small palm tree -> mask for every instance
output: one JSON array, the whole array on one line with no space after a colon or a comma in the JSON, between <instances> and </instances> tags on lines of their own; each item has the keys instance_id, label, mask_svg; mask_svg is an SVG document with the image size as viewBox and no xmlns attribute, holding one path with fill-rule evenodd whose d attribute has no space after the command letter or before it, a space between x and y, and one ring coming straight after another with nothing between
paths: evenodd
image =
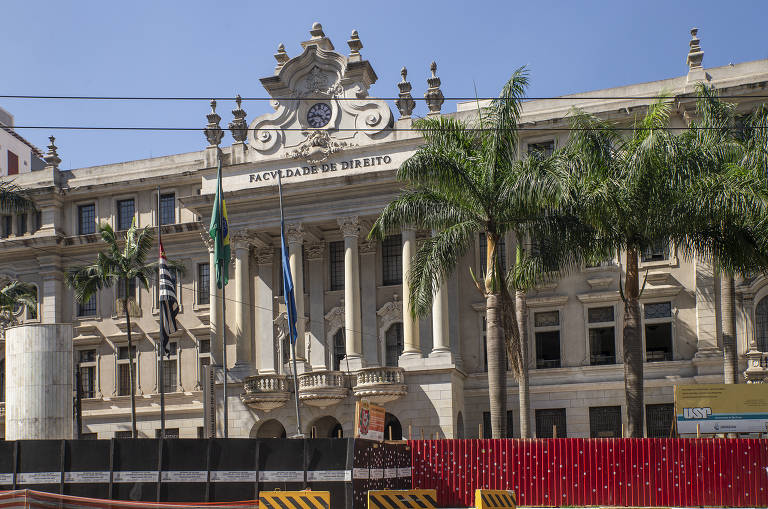
<instances>
[{"instance_id":1,"label":"small palm tree","mask_svg":"<svg viewBox=\"0 0 768 509\"><path fill-rule=\"evenodd\" d=\"M0 290L0 326L2 329L19 324L16 316L20 307L25 306L29 309L37 310L37 289L34 285L20 281L13 280L7 282Z\"/></svg>"},{"instance_id":2,"label":"small palm tree","mask_svg":"<svg viewBox=\"0 0 768 509\"><path fill-rule=\"evenodd\" d=\"M128 346L132 433L133 438L137 438L134 371L131 325L131 311L135 306L134 297L128 294L131 283L135 281L148 290L149 280L155 276L156 264L147 261L153 242L153 227L139 229L133 223L125 234L125 238L123 242L108 224L103 224L98 227L102 238L107 245L107 249L98 253L96 263L72 269L67 275L66 284L74 290L75 299L82 304L88 302L100 289L122 284L123 294L119 296L126 322Z\"/></svg>"},{"instance_id":3,"label":"small palm tree","mask_svg":"<svg viewBox=\"0 0 768 509\"><path fill-rule=\"evenodd\" d=\"M11 181L0 181L0 212L6 214L21 213L35 210L35 205L33 201L27 194L25 190L17 186Z\"/></svg>"}]
</instances>

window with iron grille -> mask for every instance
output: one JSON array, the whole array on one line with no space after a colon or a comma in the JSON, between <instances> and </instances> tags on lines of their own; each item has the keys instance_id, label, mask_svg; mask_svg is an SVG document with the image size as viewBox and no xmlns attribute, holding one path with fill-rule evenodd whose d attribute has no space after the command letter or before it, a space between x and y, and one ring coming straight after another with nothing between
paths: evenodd
<instances>
[{"instance_id":1,"label":"window with iron grille","mask_svg":"<svg viewBox=\"0 0 768 509\"><path fill-rule=\"evenodd\" d=\"M487 267L487 238L485 233L479 233L479 251L480 273L485 274ZM506 248L504 235L498 240L496 251L497 261L500 265L502 272L506 272Z\"/></svg>"},{"instance_id":2,"label":"window with iron grille","mask_svg":"<svg viewBox=\"0 0 768 509\"><path fill-rule=\"evenodd\" d=\"M96 351L92 349L90 350L82 350L78 352L78 367L80 374L81 397L86 398L91 398L95 397L95 382L96 360Z\"/></svg>"},{"instance_id":3,"label":"window with iron grille","mask_svg":"<svg viewBox=\"0 0 768 509\"><path fill-rule=\"evenodd\" d=\"M382 285L397 285L402 284L402 239L400 234L386 237L382 243Z\"/></svg>"},{"instance_id":4,"label":"window with iron grille","mask_svg":"<svg viewBox=\"0 0 768 509\"><path fill-rule=\"evenodd\" d=\"M566 408L560 408L558 409L538 409L535 411L536 429L536 438L553 438L553 432L556 426L557 438L567 438L566 417Z\"/></svg>"},{"instance_id":5,"label":"window with iron grille","mask_svg":"<svg viewBox=\"0 0 768 509\"><path fill-rule=\"evenodd\" d=\"M175 193L160 194L160 201L159 205L160 209L160 225L173 224L176 222L175 205Z\"/></svg>"},{"instance_id":6,"label":"window with iron grille","mask_svg":"<svg viewBox=\"0 0 768 509\"><path fill-rule=\"evenodd\" d=\"M177 342L169 342L170 360L167 356L163 355L163 389L165 393L177 392Z\"/></svg>"},{"instance_id":7,"label":"window with iron grille","mask_svg":"<svg viewBox=\"0 0 768 509\"><path fill-rule=\"evenodd\" d=\"M543 157L547 157L551 155L554 151L554 140L550 140L537 143L528 143L528 154Z\"/></svg>"},{"instance_id":8,"label":"window with iron grille","mask_svg":"<svg viewBox=\"0 0 768 509\"><path fill-rule=\"evenodd\" d=\"M670 252L668 239L662 239L655 241L649 246L642 250L641 262L663 261L669 259Z\"/></svg>"},{"instance_id":9,"label":"window with iron grille","mask_svg":"<svg viewBox=\"0 0 768 509\"><path fill-rule=\"evenodd\" d=\"M589 407L590 429L590 438L621 438L621 406L605 406L603 407Z\"/></svg>"},{"instance_id":10,"label":"window with iron grille","mask_svg":"<svg viewBox=\"0 0 768 509\"><path fill-rule=\"evenodd\" d=\"M674 424L675 415L673 402L665 404L652 404L646 405L646 416L647 438L669 438Z\"/></svg>"},{"instance_id":11,"label":"window with iron grille","mask_svg":"<svg viewBox=\"0 0 768 509\"><path fill-rule=\"evenodd\" d=\"M491 415L490 412L483 412L483 437L480 438L490 439L492 436ZM513 438L514 417L512 411L508 409L506 416L506 433L505 438Z\"/></svg>"},{"instance_id":12,"label":"window with iron grille","mask_svg":"<svg viewBox=\"0 0 768 509\"><path fill-rule=\"evenodd\" d=\"M179 428L165 428L165 439L179 439ZM161 439L162 429L155 429L155 437Z\"/></svg>"},{"instance_id":13,"label":"window with iron grille","mask_svg":"<svg viewBox=\"0 0 768 509\"><path fill-rule=\"evenodd\" d=\"M345 254L344 241L335 241L329 243L329 258L330 280L330 290L332 291L344 289L344 256Z\"/></svg>"},{"instance_id":14,"label":"window with iron grille","mask_svg":"<svg viewBox=\"0 0 768 509\"><path fill-rule=\"evenodd\" d=\"M560 330L559 311L552 311L538 312L534 313L534 325L536 345L536 369L557 368L561 366L560 337Z\"/></svg>"},{"instance_id":15,"label":"window with iron grille","mask_svg":"<svg viewBox=\"0 0 768 509\"><path fill-rule=\"evenodd\" d=\"M77 316L81 317L90 316L95 316L97 313L97 300L96 293L90 297L88 301L84 303L77 303Z\"/></svg>"},{"instance_id":16,"label":"window with iron grille","mask_svg":"<svg viewBox=\"0 0 768 509\"><path fill-rule=\"evenodd\" d=\"M118 396L129 395L131 386L130 382L129 363L118 363L119 373ZM132 366L133 375L135 375L135 362ZM134 384L135 382L135 376L134 377Z\"/></svg>"},{"instance_id":17,"label":"window with iron grille","mask_svg":"<svg viewBox=\"0 0 768 509\"><path fill-rule=\"evenodd\" d=\"M132 435L132 431L128 430L129 431L115 431L115 438L118 439L129 439L133 437Z\"/></svg>"},{"instance_id":18,"label":"window with iron grille","mask_svg":"<svg viewBox=\"0 0 768 509\"><path fill-rule=\"evenodd\" d=\"M96 230L96 225L95 204L91 203L91 204L78 205L78 235L94 234Z\"/></svg>"},{"instance_id":19,"label":"window with iron grille","mask_svg":"<svg viewBox=\"0 0 768 509\"><path fill-rule=\"evenodd\" d=\"M136 279L132 279L128 281L128 298L135 300L137 299L137 283ZM125 296L125 280L122 279L118 281L117 290L117 298L122 300Z\"/></svg>"},{"instance_id":20,"label":"window with iron grille","mask_svg":"<svg viewBox=\"0 0 768 509\"><path fill-rule=\"evenodd\" d=\"M616 364L615 339L614 306L606 306L604 307L596 307L587 309L588 317L588 323L590 350L590 365Z\"/></svg>"},{"instance_id":21,"label":"window with iron grille","mask_svg":"<svg viewBox=\"0 0 768 509\"><path fill-rule=\"evenodd\" d=\"M209 263L200 263L198 266L197 295L197 301L198 305L210 305L210 267Z\"/></svg>"},{"instance_id":22,"label":"window with iron grille","mask_svg":"<svg viewBox=\"0 0 768 509\"><path fill-rule=\"evenodd\" d=\"M391 325L389 329L386 332L385 340L386 344L386 366L398 366L399 358L404 349L403 324L399 322Z\"/></svg>"},{"instance_id":23,"label":"window with iron grille","mask_svg":"<svg viewBox=\"0 0 768 509\"><path fill-rule=\"evenodd\" d=\"M333 339L333 370L338 371L340 370L342 360L344 359L346 354L345 348L345 344L344 331L342 327L334 334Z\"/></svg>"},{"instance_id":24,"label":"window with iron grille","mask_svg":"<svg viewBox=\"0 0 768 509\"><path fill-rule=\"evenodd\" d=\"M81 433L80 438L80 439L85 440L97 440L99 435L95 432L90 432L88 433Z\"/></svg>"},{"instance_id":25,"label":"window with iron grille","mask_svg":"<svg viewBox=\"0 0 768 509\"><path fill-rule=\"evenodd\" d=\"M135 207L133 199L117 200L117 230L126 230L130 228L135 214Z\"/></svg>"},{"instance_id":26,"label":"window with iron grille","mask_svg":"<svg viewBox=\"0 0 768 509\"><path fill-rule=\"evenodd\" d=\"M672 315L672 309L671 302L650 303L644 304L645 334L645 347L646 361L650 362L669 361L673 360Z\"/></svg>"}]
</instances>

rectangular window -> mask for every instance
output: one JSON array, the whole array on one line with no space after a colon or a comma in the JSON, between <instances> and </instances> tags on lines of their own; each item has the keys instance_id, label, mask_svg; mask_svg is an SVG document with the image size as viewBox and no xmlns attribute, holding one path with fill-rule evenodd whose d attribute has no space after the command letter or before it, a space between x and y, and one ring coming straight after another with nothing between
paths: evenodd
<instances>
[{"instance_id":1,"label":"rectangular window","mask_svg":"<svg viewBox=\"0 0 768 509\"><path fill-rule=\"evenodd\" d=\"M490 412L483 412L483 437L480 438L490 439L492 435L491 417ZM505 438L514 438L513 431L514 423L513 412L508 409L506 417L506 433Z\"/></svg>"},{"instance_id":2,"label":"rectangular window","mask_svg":"<svg viewBox=\"0 0 768 509\"><path fill-rule=\"evenodd\" d=\"M333 370L337 371L341 369L341 364L346 355L346 348L344 334L344 330L345 329L341 328L334 334L333 339Z\"/></svg>"},{"instance_id":3,"label":"rectangular window","mask_svg":"<svg viewBox=\"0 0 768 509\"><path fill-rule=\"evenodd\" d=\"M614 306L605 306L607 307L589 308L588 312L590 355L590 365L616 364L615 343L615 339Z\"/></svg>"},{"instance_id":4,"label":"rectangular window","mask_svg":"<svg viewBox=\"0 0 768 509\"><path fill-rule=\"evenodd\" d=\"M668 404L652 404L646 405L646 416L647 438L669 438L671 435L675 417L674 412L674 404L670 403Z\"/></svg>"},{"instance_id":5,"label":"rectangular window","mask_svg":"<svg viewBox=\"0 0 768 509\"><path fill-rule=\"evenodd\" d=\"M95 316L97 313L97 298L96 293L90 297L88 301L84 303L77 303L77 316L80 317Z\"/></svg>"},{"instance_id":6,"label":"rectangular window","mask_svg":"<svg viewBox=\"0 0 768 509\"><path fill-rule=\"evenodd\" d=\"M485 233L479 233L479 251L480 273L483 274L486 272L487 264L487 238ZM506 249L504 236L502 236L498 242L496 251L498 263L500 263L502 272L506 272Z\"/></svg>"},{"instance_id":7,"label":"rectangular window","mask_svg":"<svg viewBox=\"0 0 768 509\"><path fill-rule=\"evenodd\" d=\"M345 252L344 241L335 241L329 243L329 258L330 280L330 290L332 291L344 289L344 260Z\"/></svg>"},{"instance_id":8,"label":"rectangular window","mask_svg":"<svg viewBox=\"0 0 768 509\"><path fill-rule=\"evenodd\" d=\"M27 231L27 214L16 214L17 226L17 235L24 235Z\"/></svg>"},{"instance_id":9,"label":"rectangular window","mask_svg":"<svg viewBox=\"0 0 768 509\"><path fill-rule=\"evenodd\" d=\"M80 375L81 397L84 398L93 398L95 394L94 388L95 384L96 356L96 350L82 350L78 352L79 357L78 364Z\"/></svg>"},{"instance_id":10,"label":"rectangular window","mask_svg":"<svg viewBox=\"0 0 768 509\"><path fill-rule=\"evenodd\" d=\"M607 406L605 407L589 407L590 429L590 438L621 438L621 406Z\"/></svg>"},{"instance_id":11,"label":"rectangular window","mask_svg":"<svg viewBox=\"0 0 768 509\"><path fill-rule=\"evenodd\" d=\"M197 437L198 439L202 439L206 438L205 435L205 429L203 426L199 426L198 428L197 426Z\"/></svg>"},{"instance_id":12,"label":"rectangular window","mask_svg":"<svg viewBox=\"0 0 768 509\"><path fill-rule=\"evenodd\" d=\"M78 206L78 235L95 234L96 227L95 204L91 203L91 204L82 205Z\"/></svg>"},{"instance_id":13,"label":"rectangular window","mask_svg":"<svg viewBox=\"0 0 768 509\"><path fill-rule=\"evenodd\" d=\"M653 242L651 246L646 247L642 252L641 261L644 262L663 261L669 259L669 243L668 239L661 239Z\"/></svg>"},{"instance_id":14,"label":"rectangular window","mask_svg":"<svg viewBox=\"0 0 768 509\"><path fill-rule=\"evenodd\" d=\"M399 361L399 357L402 353L404 348L403 324L399 322L390 326L385 335L386 347L386 366L398 366Z\"/></svg>"},{"instance_id":15,"label":"rectangular window","mask_svg":"<svg viewBox=\"0 0 768 509\"><path fill-rule=\"evenodd\" d=\"M80 438L84 440L97 440L99 435L95 432L91 432L85 433L86 432L82 433L81 434Z\"/></svg>"},{"instance_id":16,"label":"rectangular window","mask_svg":"<svg viewBox=\"0 0 768 509\"><path fill-rule=\"evenodd\" d=\"M558 409L538 409L535 411L536 429L536 438L554 438L554 433L556 429L557 438L567 438L566 417L566 408L560 408Z\"/></svg>"},{"instance_id":17,"label":"rectangular window","mask_svg":"<svg viewBox=\"0 0 768 509\"><path fill-rule=\"evenodd\" d=\"M545 142L533 143L528 143L528 155L534 155L542 157L547 157L551 155L554 151L555 143L554 145L554 140L543 141Z\"/></svg>"},{"instance_id":18,"label":"rectangular window","mask_svg":"<svg viewBox=\"0 0 768 509\"><path fill-rule=\"evenodd\" d=\"M128 430L129 431L116 431L115 434L115 438L118 439L131 439L132 437L132 431Z\"/></svg>"},{"instance_id":19,"label":"rectangular window","mask_svg":"<svg viewBox=\"0 0 768 509\"><path fill-rule=\"evenodd\" d=\"M198 266L197 299L198 305L206 305L210 304L210 267L209 263L200 263Z\"/></svg>"},{"instance_id":20,"label":"rectangular window","mask_svg":"<svg viewBox=\"0 0 768 509\"><path fill-rule=\"evenodd\" d=\"M136 279L131 279L128 284L128 295L129 299L136 300L137 296L137 283ZM117 298L121 299L125 297L125 281L121 279L118 281L117 290ZM122 309L119 311L122 312Z\"/></svg>"},{"instance_id":21,"label":"rectangular window","mask_svg":"<svg viewBox=\"0 0 768 509\"><path fill-rule=\"evenodd\" d=\"M122 363L118 364L119 372L118 397L119 396L129 395L131 386L130 382L129 367L129 363ZM135 362L133 365L133 374L135 375ZM135 376L134 377L134 384L135 382Z\"/></svg>"},{"instance_id":22,"label":"rectangular window","mask_svg":"<svg viewBox=\"0 0 768 509\"><path fill-rule=\"evenodd\" d=\"M382 285L398 285L402 284L402 239L400 234L386 237L382 242Z\"/></svg>"},{"instance_id":23,"label":"rectangular window","mask_svg":"<svg viewBox=\"0 0 768 509\"><path fill-rule=\"evenodd\" d=\"M164 358L163 363L163 388L165 393L177 392L177 363L176 359L170 359Z\"/></svg>"},{"instance_id":24,"label":"rectangular window","mask_svg":"<svg viewBox=\"0 0 768 509\"><path fill-rule=\"evenodd\" d=\"M179 439L179 428L165 428L165 439ZM155 438L161 438L161 429L156 429Z\"/></svg>"},{"instance_id":25,"label":"rectangular window","mask_svg":"<svg viewBox=\"0 0 768 509\"><path fill-rule=\"evenodd\" d=\"M556 368L561 367L560 341L560 332L559 311L534 312L534 322L536 345L536 361L537 369Z\"/></svg>"},{"instance_id":26,"label":"rectangular window","mask_svg":"<svg viewBox=\"0 0 768 509\"><path fill-rule=\"evenodd\" d=\"M125 230L129 229L133 221L135 210L134 199L117 200L117 230Z\"/></svg>"},{"instance_id":27,"label":"rectangular window","mask_svg":"<svg viewBox=\"0 0 768 509\"><path fill-rule=\"evenodd\" d=\"M200 340L199 343L199 353L202 354L206 353L210 353L210 340Z\"/></svg>"},{"instance_id":28,"label":"rectangular window","mask_svg":"<svg viewBox=\"0 0 768 509\"><path fill-rule=\"evenodd\" d=\"M128 346L120 346L118 349L118 360L129 360L128 350ZM131 350L132 356L135 362L136 350L136 346L132 346Z\"/></svg>"},{"instance_id":29,"label":"rectangular window","mask_svg":"<svg viewBox=\"0 0 768 509\"><path fill-rule=\"evenodd\" d=\"M19 173L19 169L18 156L14 153L8 149L7 153L8 171L8 175L15 175Z\"/></svg>"},{"instance_id":30,"label":"rectangular window","mask_svg":"<svg viewBox=\"0 0 768 509\"><path fill-rule=\"evenodd\" d=\"M175 205L175 193L160 194L159 206L160 208L160 225L173 224L176 222Z\"/></svg>"},{"instance_id":31,"label":"rectangular window","mask_svg":"<svg viewBox=\"0 0 768 509\"><path fill-rule=\"evenodd\" d=\"M3 219L2 228L2 238L8 238L12 233L12 216L8 215L5 215L1 218Z\"/></svg>"},{"instance_id":32,"label":"rectangular window","mask_svg":"<svg viewBox=\"0 0 768 509\"><path fill-rule=\"evenodd\" d=\"M644 303L645 332L645 344L646 362L652 362L669 361L673 360L672 335L672 310L671 301L656 303Z\"/></svg>"}]
</instances>

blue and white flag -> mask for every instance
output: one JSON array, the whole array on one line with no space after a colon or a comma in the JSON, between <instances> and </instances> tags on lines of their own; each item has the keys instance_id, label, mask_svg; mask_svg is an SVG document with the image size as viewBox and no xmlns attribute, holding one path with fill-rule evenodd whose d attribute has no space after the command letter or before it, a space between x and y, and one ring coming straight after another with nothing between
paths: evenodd
<instances>
[{"instance_id":1,"label":"blue and white flag","mask_svg":"<svg viewBox=\"0 0 768 509\"><path fill-rule=\"evenodd\" d=\"M289 254L285 236L285 229L282 204L282 194L281 177L278 173L278 185L280 197L281 235L283 293L286 305L287 317L291 344L294 346L297 338L297 331L296 327L297 319L297 314L295 302L294 288L289 260Z\"/></svg>"}]
</instances>

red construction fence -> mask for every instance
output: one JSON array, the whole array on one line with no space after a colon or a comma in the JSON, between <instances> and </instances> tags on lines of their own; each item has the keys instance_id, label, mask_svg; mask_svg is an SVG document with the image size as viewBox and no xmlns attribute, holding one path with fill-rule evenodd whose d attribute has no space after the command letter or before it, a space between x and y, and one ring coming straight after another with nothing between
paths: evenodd
<instances>
[{"instance_id":1,"label":"red construction fence","mask_svg":"<svg viewBox=\"0 0 768 509\"><path fill-rule=\"evenodd\" d=\"M573 439L435 440L411 441L413 488L436 488L441 505L471 507L475 488L514 490L518 496L518 504L524 506L646 506L686 507L707 506L732 507L768 507L768 440L758 439Z\"/></svg>"}]
</instances>

